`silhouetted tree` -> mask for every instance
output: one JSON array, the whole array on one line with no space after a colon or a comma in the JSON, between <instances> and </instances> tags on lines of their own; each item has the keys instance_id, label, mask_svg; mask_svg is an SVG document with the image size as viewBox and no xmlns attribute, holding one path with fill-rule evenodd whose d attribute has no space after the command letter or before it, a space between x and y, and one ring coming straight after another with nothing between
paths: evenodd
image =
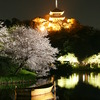
<instances>
[{"instance_id":1,"label":"silhouetted tree","mask_svg":"<svg viewBox=\"0 0 100 100\"><path fill-rule=\"evenodd\" d=\"M6 19L4 22L4 25L8 26L6 27L11 27L12 26L12 22L10 20Z\"/></svg>"}]
</instances>

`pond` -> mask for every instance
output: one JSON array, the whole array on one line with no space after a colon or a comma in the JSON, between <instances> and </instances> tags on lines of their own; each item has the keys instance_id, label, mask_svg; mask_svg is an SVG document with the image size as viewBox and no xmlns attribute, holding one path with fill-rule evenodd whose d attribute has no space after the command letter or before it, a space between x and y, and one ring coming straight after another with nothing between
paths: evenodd
<instances>
[{"instance_id":1,"label":"pond","mask_svg":"<svg viewBox=\"0 0 100 100\"><path fill-rule=\"evenodd\" d=\"M30 96L31 94L30 90L25 90L26 92L22 95L16 95L16 89L12 86L5 86L7 85L0 86L0 100L100 100L100 73L93 72L89 73L90 72L85 72L83 73L73 73L69 75L65 76L55 76L54 88L53 88L52 92L46 93L48 94L37 96L39 97L35 96ZM23 87L25 88L29 86L20 86L19 89Z\"/></svg>"}]
</instances>

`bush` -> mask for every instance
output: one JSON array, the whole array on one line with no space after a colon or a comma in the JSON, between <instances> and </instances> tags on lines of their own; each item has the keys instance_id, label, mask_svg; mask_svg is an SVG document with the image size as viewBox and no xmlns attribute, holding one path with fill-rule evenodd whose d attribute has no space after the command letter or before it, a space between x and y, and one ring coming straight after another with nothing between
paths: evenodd
<instances>
[{"instance_id":1,"label":"bush","mask_svg":"<svg viewBox=\"0 0 100 100\"><path fill-rule=\"evenodd\" d=\"M13 74L15 71L17 67L17 64L14 64L11 59L12 58L4 57L0 57L0 75L4 75L2 76L6 75Z\"/></svg>"}]
</instances>

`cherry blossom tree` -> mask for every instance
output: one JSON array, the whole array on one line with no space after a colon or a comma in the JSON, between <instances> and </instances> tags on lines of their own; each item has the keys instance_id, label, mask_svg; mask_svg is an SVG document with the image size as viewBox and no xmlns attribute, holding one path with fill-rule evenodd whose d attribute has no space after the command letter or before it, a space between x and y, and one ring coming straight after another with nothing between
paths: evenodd
<instances>
[{"instance_id":1,"label":"cherry blossom tree","mask_svg":"<svg viewBox=\"0 0 100 100\"><path fill-rule=\"evenodd\" d=\"M9 29L8 33L10 33L5 36L5 38L6 42L4 42L4 46L3 48L4 54L8 56L14 60L12 61L15 61L19 66L15 73L16 73L22 68L26 66L28 66L28 68L35 71L39 74L45 75L47 71L49 71L51 67L50 64L52 64L56 59L56 53L58 53L58 49L57 48L53 48L51 45L49 39L45 36L49 35L47 33L47 31L43 32L40 32L29 27L30 28L27 28L23 26L17 26L15 27L11 27L13 28ZM1 32L2 28L0 31Z\"/></svg>"},{"instance_id":2,"label":"cherry blossom tree","mask_svg":"<svg viewBox=\"0 0 100 100\"><path fill-rule=\"evenodd\" d=\"M98 65L96 67L100 68L100 53L96 54L95 54L89 57L84 60L83 59L83 63L82 61L83 65L87 65L90 64L90 67L93 68L94 66L92 65Z\"/></svg>"},{"instance_id":3,"label":"cherry blossom tree","mask_svg":"<svg viewBox=\"0 0 100 100\"><path fill-rule=\"evenodd\" d=\"M0 21L0 52L4 51L3 50L4 46L7 42L9 37L8 32L8 30L6 26L3 26L3 22ZM0 53L1 54L3 53Z\"/></svg>"}]
</instances>

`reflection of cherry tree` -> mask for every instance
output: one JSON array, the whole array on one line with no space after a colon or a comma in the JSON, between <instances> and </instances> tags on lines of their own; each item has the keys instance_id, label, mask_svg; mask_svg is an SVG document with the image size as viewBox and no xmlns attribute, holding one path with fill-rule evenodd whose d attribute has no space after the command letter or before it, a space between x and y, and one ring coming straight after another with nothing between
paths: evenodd
<instances>
[{"instance_id":1,"label":"reflection of cherry tree","mask_svg":"<svg viewBox=\"0 0 100 100\"><path fill-rule=\"evenodd\" d=\"M58 86L62 87L63 88L71 89L72 88L76 88L74 87L78 84L79 80L79 75L78 75L74 73L75 74L73 74L68 78L62 77L59 79L58 80L57 84L58 82Z\"/></svg>"},{"instance_id":2,"label":"reflection of cherry tree","mask_svg":"<svg viewBox=\"0 0 100 100\"><path fill-rule=\"evenodd\" d=\"M100 90L100 73L96 74L94 73L90 73L90 75L88 77L88 82L89 84L95 86L93 87L98 87Z\"/></svg>"},{"instance_id":3,"label":"reflection of cherry tree","mask_svg":"<svg viewBox=\"0 0 100 100\"><path fill-rule=\"evenodd\" d=\"M97 66L100 67L100 54L99 52L96 56L96 54L91 56L91 57L85 59L83 62L85 65L90 64L90 67L93 67L94 63L95 64L99 65Z\"/></svg>"},{"instance_id":4,"label":"reflection of cherry tree","mask_svg":"<svg viewBox=\"0 0 100 100\"><path fill-rule=\"evenodd\" d=\"M5 26L3 28L3 22L0 22L0 54L3 54L1 52L3 51L4 47L4 46L8 41L9 37L8 30Z\"/></svg>"},{"instance_id":5,"label":"reflection of cherry tree","mask_svg":"<svg viewBox=\"0 0 100 100\"><path fill-rule=\"evenodd\" d=\"M39 32L30 28L27 28L23 26L21 27L15 27L15 28L10 30L8 35L5 37L7 41L8 42L4 43L4 51L7 56L11 57L14 61L18 63L19 65L18 69L16 70L16 74L19 70L19 69L23 67L24 66L28 66L29 68L29 69L37 71L42 72L42 74L45 74L46 71L49 71L50 67L50 64L54 62L56 58L55 57L55 56L58 51L56 48L51 47L50 42L49 44L49 39L44 36L47 36L47 32ZM0 31L1 33L1 29Z\"/></svg>"}]
</instances>

